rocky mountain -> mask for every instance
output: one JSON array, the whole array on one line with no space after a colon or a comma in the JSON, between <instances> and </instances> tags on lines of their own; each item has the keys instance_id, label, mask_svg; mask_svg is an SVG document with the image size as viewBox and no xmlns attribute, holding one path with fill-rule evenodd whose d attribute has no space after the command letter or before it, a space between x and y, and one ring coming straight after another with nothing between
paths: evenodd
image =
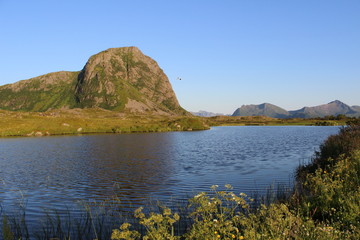
<instances>
[{"instance_id":1,"label":"rocky mountain","mask_svg":"<svg viewBox=\"0 0 360 240\"><path fill-rule=\"evenodd\" d=\"M335 116L341 114L350 116L354 116L360 113L356 111L356 110L342 102L338 100L337 100L330 102L330 103L312 107L305 107L301 109L288 112L290 113L292 117L303 118L308 118L323 117L332 115Z\"/></svg>"},{"instance_id":2,"label":"rocky mountain","mask_svg":"<svg viewBox=\"0 0 360 240\"><path fill-rule=\"evenodd\" d=\"M21 81L11 84L0 86L0 109L11 110L38 111L44 111L51 108L71 107L75 106L74 90L78 75L78 72L55 72L30 79Z\"/></svg>"},{"instance_id":3,"label":"rocky mountain","mask_svg":"<svg viewBox=\"0 0 360 240\"><path fill-rule=\"evenodd\" d=\"M359 106L353 105L355 106L350 107L357 112L360 112L360 106Z\"/></svg>"},{"instance_id":4,"label":"rocky mountain","mask_svg":"<svg viewBox=\"0 0 360 240\"><path fill-rule=\"evenodd\" d=\"M304 107L298 110L291 111L287 111L277 106L271 104L265 103L258 105L244 105L239 108L234 112L232 116L265 116L277 118L312 118L329 116L331 115L336 116L340 114L346 115L352 117L356 117L360 116L360 106L355 106L351 107L344 103L338 100L336 100L327 104L311 107Z\"/></svg>"},{"instance_id":5,"label":"rocky mountain","mask_svg":"<svg viewBox=\"0 0 360 240\"><path fill-rule=\"evenodd\" d=\"M240 108L236 109L232 116L266 116L276 118L288 118L289 116L289 112L275 105L267 103L262 103L264 104L256 105L242 105Z\"/></svg>"},{"instance_id":6,"label":"rocky mountain","mask_svg":"<svg viewBox=\"0 0 360 240\"><path fill-rule=\"evenodd\" d=\"M225 114L219 113L215 113L201 110L197 112L189 112L192 114L196 116L205 117L223 116Z\"/></svg>"},{"instance_id":7,"label":"rocky mountain","mask_svg":"<svg viewBox=\"0 0 360 240\"><path fill-rule=\"evenodd\" d=\"M20 111L45 111L50 109L65 108L92 108L97 107L114 111L134 113L177 114L187 114L187 112L180 106L170 83L167 77L163 71L154 60L143 54L137 47L124 47L122 48L112 48L91 56L81 71L77 72L56 72L6 85L0 87L0 109Z\"/></svg>"}]
</instances>

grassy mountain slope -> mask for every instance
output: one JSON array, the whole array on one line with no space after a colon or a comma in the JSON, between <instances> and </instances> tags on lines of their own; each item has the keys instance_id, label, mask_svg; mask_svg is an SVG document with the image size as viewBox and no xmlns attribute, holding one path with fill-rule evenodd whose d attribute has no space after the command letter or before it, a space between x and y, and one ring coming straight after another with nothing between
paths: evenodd
<instances>
[{"instance_id":1,"label":"grassy mountain slope","mask_svg":"<svg viewBox=\"0 0 360 240\"><path fill-rule=\"evenodd\" d=\"M56 72L11 84L0 86L0 109L16 111L46 111L50 109L69 108L92 108L97 107L109 110L130 113L177 115L183 115L187 113L179 104L169 81L163 71L154 60L143 54L137 47L126 47L122 48L112 48L99 53L92 56L80 72Z\"/></svg>"},{"instance_id":2,"label":"grassy mountain slope","mask_svg":"<svg viewBox=\"0 0 360 240\"><path fill-rule=\"evenodd\" d=\"M45 111L52 108L73 107L76 105L74 96L73 95L77 78L79 72L54 72L27 80L20 81L13 84L4 85L0 87L0 108L6 110L39 111Z\"/></svg>"}]
</instances>

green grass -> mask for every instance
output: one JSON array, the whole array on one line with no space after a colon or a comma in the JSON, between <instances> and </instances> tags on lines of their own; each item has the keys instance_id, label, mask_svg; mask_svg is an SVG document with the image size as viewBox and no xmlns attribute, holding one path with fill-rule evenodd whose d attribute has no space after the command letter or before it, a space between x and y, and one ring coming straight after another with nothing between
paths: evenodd
<instances>
[{"instance_id":1,"label":"green grass","mask_svg":"<svg viewBox=\"0 0 360 240\"><path fill-rule=\"evenodd\" d=\"M200 118L184 116L135 115L125 114L99 109L73 109L69 110L56 110L44 112L16 112L0 110L0 136L4 137L9 136L27 136L46 135L81 134L100 133L119 133L142 132L158 132L173 131L204 130L209 128Z\"/></svg>"},{"instance_id":2,"label":"green grass","mask_svg":"<svg viewBox=\"0 0 360 240\"><path fill-rule=\"evenodd\" d=\"M0 110L0 137L13 136L33 136L37 133L39 135L87 134L94 133L120 133L143 132L185 131L190 130L202 130L209 129L209 126L263 126L318 125L319 119L277 119L266 117L225 117L225 116L209 118L205 118L189 116L174 116L154 115L150 113L146 115L139 115L128 113L122 113L106 110L99 108L87 108L83 109L74 109L52 110L44 112L28 112ZM348 119L341 120L334 120L333 124L345 125ZM128 91L130 95L132 91Z\"/></svg>"},{"instance_id":3,"label":"green grass","mask_svg":"<svg viewBox=\"0 0 360 240\"><path fill-rule=\"evenodd\" d=\"M10 90L3 87L0 87L1 94L0 99L0 104L2 107L2 109L9 110L35 111L39 111L39 112L48 110L50 108L60 108L64 106L68 106L72 107L75 106L75 99L71 93L74 89L76 83L78 72L68 72L65 81L59 81L55 84L49 84L47 85L41 81L43 81L42 76L37 78L32 79L31 81L27 81L21 89L17 91ZM49 75L53 75L55 78L57 73L47 74Z\"/></svg>"},{"instance_id":4,"label":"green grass","mask_svg":"<svg viewBox=\"0 0 360 240\"><path fill-rule=\"evenodd\" d=\"M262 116L252 116L244 117L234 116L236 117L230 116L215 116L217 117L203 118L206 123L211 126L293 126L291 125L298 126L325 126L323 125L330 126L345 125L349 119L333 120L327 120L325 121L321 119L303 119L299 118L283 119L274 118Z\"/></svg>"}]
</instances>

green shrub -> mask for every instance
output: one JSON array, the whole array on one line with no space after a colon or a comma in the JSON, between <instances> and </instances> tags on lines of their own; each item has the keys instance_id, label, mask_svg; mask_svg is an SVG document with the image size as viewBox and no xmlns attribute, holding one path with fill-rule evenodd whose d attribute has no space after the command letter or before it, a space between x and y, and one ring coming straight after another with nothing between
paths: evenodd
<instances>
[{"instance_id":1,"label":"green shrub","mask_svg":"<svg viewBox=\"0 0 360 240\"><path fill-rule=\"evenodd\" d=\"M347 156L351 155L355 150L360 150L360 125L349 125L349 126L341 128L339 134L330 136L324 143L320 145L320 150L314 154L316 155L308 165L302 166L297 169L297 180L301 181L308 173L313 173L319 168L331 167L336 164L336 160L341 154L345 154Z\"/></svg>"},{"instance_id":2,"label":"green shrub","mask_svg":"<svg viewBox=\"0 0 360 240\"><path fill-rule=\"evenodd\" d=\"M360 151L356 151L349 157L342 155L335 160L331 159L327 160L332 164L323 168L318 168L314 173L308 174L304 183L304 187L307 193L304 197L305 199L303 203L306 210L313 215L314 219L321 220L326 220L333 223L335 222L344 228L348 228L353 225L360 229L360 156Z\"/></svg>"},{"instance_id":3,"label":"green shrub","mask_svg":"<svg viewBox=\"0 0 360 240\"><path fill-rule=\"evenodd\" d=\"M331 136L320 146L320 151L316 153L315 157L310 164L297 169L297 180L300 191L297 195L299 206L296 207L300 211L302 216L310 218L318 224L325 226L322 229L337 231L343 239L360 239L360 134L360 126L356 124L351 124L340 130L339 134Z\"/></svg>"},{"instance_id":4,"label":"green shrub","mask_svg":"<svg viewBox=\"0 0 360 240\"><path fill-rule=\"evenodd\" d=\"M111 236L111 239L115 240L119 240L123 239L130 240L140 239L141 235L138 231L128 229L131 227L131 224L127 223L123 223L120 227L119 229L114 229Z\"/></svg>"},{"instance_id":5,"label":"green shrub","mask_svg":"<svg viewBox=\"0 0 360 240\"><path fill-rule=\"evenodd\" d=\"M217 191L217 185L215 185L211 188L214 194L210 195L204 192L203 192L195 196L189 200L191 209L190 217L194 220L191 229L185 235L187 239L243 239L243 235L239 225L240 220L245 217L245 214L249 212L250 206L249 204L252 200L242 193L238 196L231 191L228 191L232 188L230 185L226 185L227 191Z\"/></svg>"},{"instance_id":6,"label":"green shrub","mask_svg":"<svg viewBox=\"0 0 360 240\"><path fill-rule=\"evenodd\" d=\"M162 213L157 213L151 212L147 217L142 211L142 206L135 211L135 218L139 219L139 223L145 227L146 233L142 239L146 240L150 239L163 240L172 240L181 239L174 235L174 223L179 221L180 216L176 213L173 214L169 208L162 207ZM125 223L120 226L120 229L115 229L112 234L111 239L115 240L126 239L138 239L142 236L140 233L134 230L129 230L130 224Z\"/></svg>"}]
</instances>

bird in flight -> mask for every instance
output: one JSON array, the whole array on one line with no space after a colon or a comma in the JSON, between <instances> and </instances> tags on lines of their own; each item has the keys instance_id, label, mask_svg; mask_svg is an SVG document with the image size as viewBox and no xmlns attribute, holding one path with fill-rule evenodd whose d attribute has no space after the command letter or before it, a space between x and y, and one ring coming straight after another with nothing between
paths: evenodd
<instances>
[{"instance_id":1,"label":"bird in flight","mask_svg":"<svg viewBox=\"0 0 360 240\"><path fill-rule=\"evenodd\" d=\"M177 80L183 80L179 77L177 77Z\"/></svg>"}]
</instances>

